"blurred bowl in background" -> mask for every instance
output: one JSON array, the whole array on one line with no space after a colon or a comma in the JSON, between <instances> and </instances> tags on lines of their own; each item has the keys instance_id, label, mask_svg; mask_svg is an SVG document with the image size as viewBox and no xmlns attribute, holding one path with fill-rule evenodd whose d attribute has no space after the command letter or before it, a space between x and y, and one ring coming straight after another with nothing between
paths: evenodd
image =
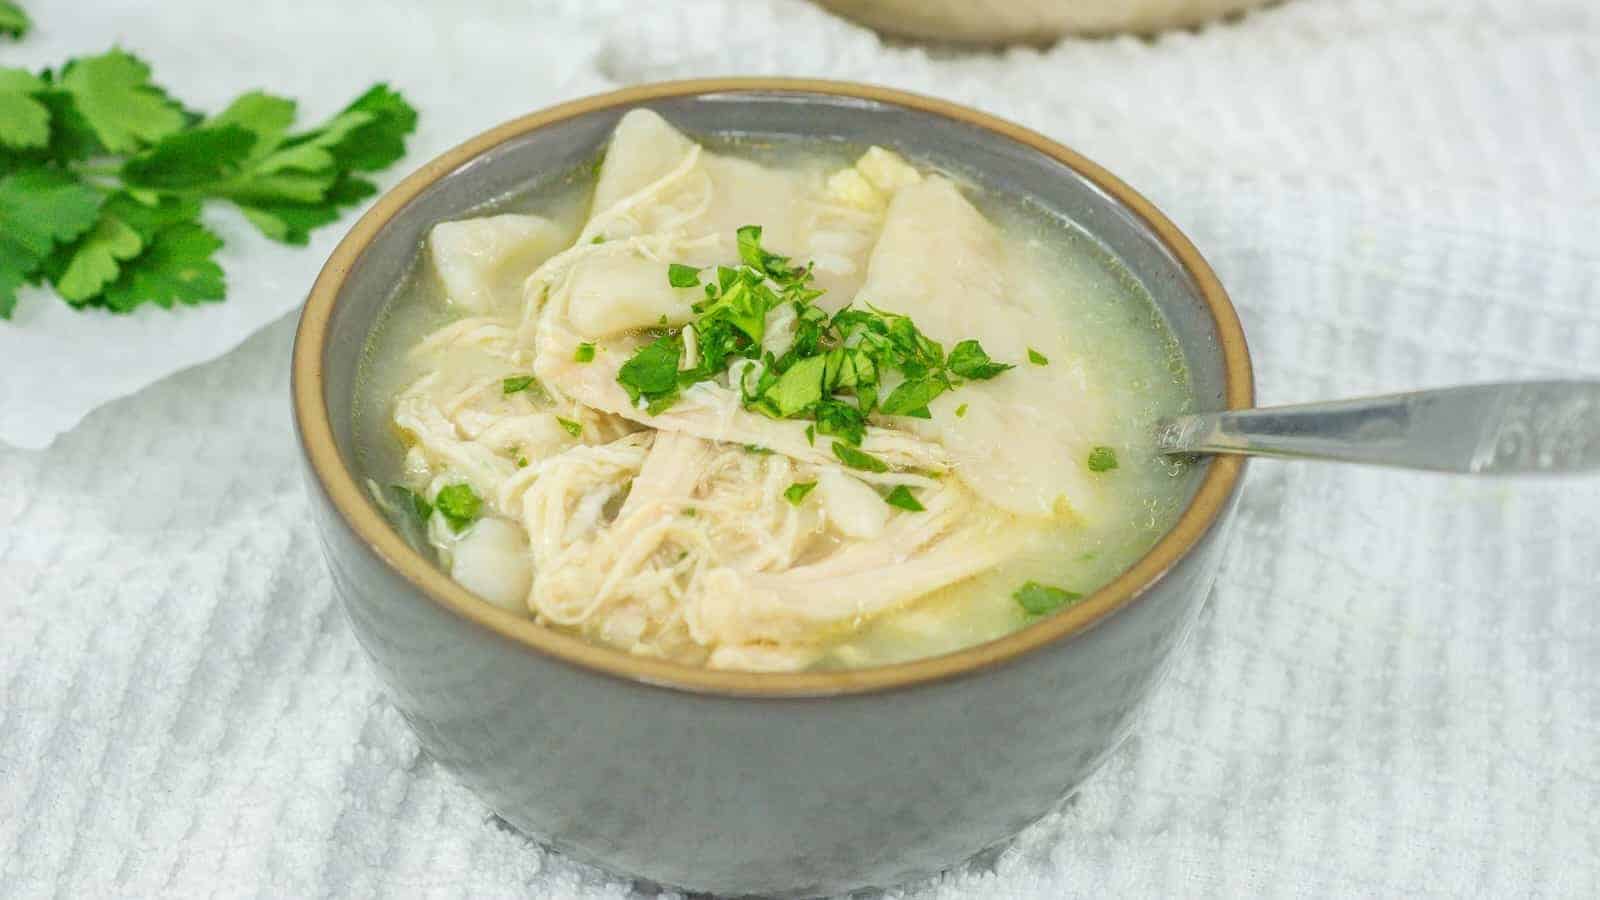
<instances>
[{"instance_id":1,"label":"blurred bowl in background","mask_svg":"<svg viewBox=\"0 0 1600 900\"><path fill-rule=\"evenodd\" d=\"M1272 0L817 0L823 7L884 33L904 38L978 44L1023 43L1048 43L1069 34L1147 33L1170 28L1188 27L1265 4Z\"/></svg>"}]
</instances>

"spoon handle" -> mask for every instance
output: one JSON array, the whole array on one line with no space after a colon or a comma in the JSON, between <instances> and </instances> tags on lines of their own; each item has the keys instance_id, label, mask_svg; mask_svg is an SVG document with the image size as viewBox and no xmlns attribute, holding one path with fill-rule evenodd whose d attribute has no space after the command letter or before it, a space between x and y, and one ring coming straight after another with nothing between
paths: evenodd
<instances>
[{"instance_id":1,"label":"spoon handle","mask_svg":"<svg viewBox=\"0 0 1600 900\"><path fill-rule=\"evenodd\" d=\"M1157 446L1162 453L1214 453L1329 460L1482 475L1574 472L1600 470L1600 381L1570 380L1473 385L1347 400L1180 416L1162 420L1157 426Z\"/></svg>"}]
</instances>

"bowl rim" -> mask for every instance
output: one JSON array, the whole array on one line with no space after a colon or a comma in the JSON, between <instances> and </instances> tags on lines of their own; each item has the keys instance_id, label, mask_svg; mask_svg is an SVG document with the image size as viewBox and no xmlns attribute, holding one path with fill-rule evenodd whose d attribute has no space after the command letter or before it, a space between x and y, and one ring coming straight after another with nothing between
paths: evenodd
<instances>
[{"instance_id":1,"label":"bowl rim","mask_svg":"<svg viewBox=\"0 0 1600 900\"><path fill-rule=\"evenodd\" d=\"M319 273L303 307L292 350L291 389L295 427L313 479L351 533L416 590L448 612L531 651L590 672L680 691L735 697L824 697L903 689L976 673L1085 633L1148 591L1212 530L1239 484L1244 464L1240 457L1216 457L1178 520L1144 556L1075 606L1001 637L957 651L899 663L857 669L782 673L714 670L630 654L551 629L477 598L410 546L376 510L338 451L324 393L323 361L329 324L347 275L383 227L425 189L500 144L536 130L581 115L673 97L738 93L820 94L890 104L980 128L1037 151L1077 171L1147 226L1190 276L1213 319L1224 364L1224 403L1229 409L1253 406L1254 392L1250 355L1237 314L1219 280L1191 242L1152 204L1105 169L1072 150L1029 129L963 105L885 87L852 82L779 78L714 78L651 83L569 101L501 124L445 151L382 195L341 240Z\"/></svg>"}]
</instances>

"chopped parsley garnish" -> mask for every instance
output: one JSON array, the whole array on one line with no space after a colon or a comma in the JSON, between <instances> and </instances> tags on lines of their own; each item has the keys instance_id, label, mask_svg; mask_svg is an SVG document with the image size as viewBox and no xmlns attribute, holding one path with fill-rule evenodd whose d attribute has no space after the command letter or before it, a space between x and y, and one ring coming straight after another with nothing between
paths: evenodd
<instances>
[{"instance_id":1,"label":"chopped parsley garnish","mask_svg":"<svg viewBox=\"0 0 1600 900\"><path fill-rule=\"evenodd\" d=\"M560 417L557 417L557 421L568 434L574 437L581 437L583 433L583 425L576 421Z\"/></svg>"},{"instance_id":2,"label":"chopped parsley garnish","mask_svg":"<svg viewBox=\"0 0 1600 900\"><path fill-rule=\"evenodd\" d=\"M817 486L817 482L796 482L790 485L783 493L784 498L792 505L798 507L809 493Z\"/></svg>"},{"instance_id":3,"label":"chopped parsley garnish","mask_svg":"<svg viewBox=\"0 0 1600 900\"><path fill-rule=\"evenodd\" d=\"M1013 365L993 362L977 340L965 340L956 344L949 353L948 364L950 370L959 376L975 380L986 380L1014 367Z\"/></svg>"},{"instance_id":4,"label":"chopped parsley garnish","mask_svg":"<svg viewBox=\"0 0 1600 900\"><path fill-rule=\"evenodd\" d=\"M502 381L502 391L504 395L509 395L524 391L528 389L536 383L536 377L531 375L505 377Z\"/></svg>"},{"instance_id":5,"label":"chopped parsley garnish","mask_svg":"<svg viewBox=\"0 0 1600 900\"><path fill-rule=\"evenodd\" d=\"M682 264L674 263L669 265L668 275L671 286L680 288L697 287L699 283L699 269Z\"/></svg>"},{"instance_id":6,"label":"chopped parsley garnish","mask_svg":"<svg viewBox=\"0 0 1600 900\"><path fill-rule=\"evenodd\" d=\"M968 409L968 404L962 402L956 409L954 414L958 418L964 417Z\"/></svg>"},{"instance_id":7,"label":"chopped parsley garnish","mask_svg":"<svg viewBox=\"0 0 1600 900\"><path fill-rule=\"evenodd\" d=\"M516 464L518 468L526 468L529 464L529 460L524 456L519 456L516 460Z\"/></svg>"},{"instance_id":8,"label":"chopped parsley garnish","mask_svg":"<svg viewBox=\"0 0 1600 900\"><path fill-rule=\"evenodd\" d=\"M888 471L888 466L882 460L841 441L833 441L832 450L836 457L848 467L861 470L880 473Z\"/></svg>"},{"instance_id":9,"label":"chopped parsley garnish","mask_svg":"<svg viewBox=\"0 0 1600 900\"><path fill-rule=\"evenodd\" d=\"M459 483L443 487L435 497L434 506L445 518L453 530L458 532L474 522L478 518L482 503L481 499L469 484Z\"/></svg>"},{"instance_id":10,"label":"chopped parsley garnish","mask_svg":"<svg viewBox=\"0 0 1600 900\"><path fill-rule=\"evenodd\" d=\"M681 264L668 265L668 283L675 288L701 287L704 297L691 307L696 317L681 329L665 331L637 349L618 371L617 380L635 404L655 414L671 407L689 385L726 376L735 362L746 360L729 386L738 391L744 407L777 419L807 419L806 439L814 446L817 433L833 437L839 442L858 448L865 438L868 417L874 413L930 418L929 402L968 381L994 378L1014 366L992 360L976 340L961 340L947 355L942 345L923 334L907 316L877 309L848 307L830 315L812 302L823 293L813 286L812 269L762 248L760 226L746 226L736 230L740 265L699 268ZM763 347L770 313L787 305L792 311L793 335L781 355ZM874 471L888 471L881 462L859 453L854 466ZM693 343L695 364L684 369L685 348Z\"/></svg>"},{"instance_id":11,"label":"chopped parsley garnish","mask_svg":"<svg viewBox=\"0 0 1600 900\"><path fill-rule=\"evenodd\" d=\"M1103 472L1118 468L1118 460L1114 449L1106 446L1095 446L1087 457L1087 466L1091 472Z\"/></svg>"},{"instance_id":12,"label":"chopped parsley garnish","mask_svg":"<svg viewBox=\"0 0 1600 900\"><path fill-rule=\"evenodd\" d=\"M890 505L906 511L919 512L924 511L925 507L914 497L906 485L898 485L884 499Z\"/></svg>"},{"instance_id":13,"label":"chopped parsley garnish","mask_svg":"<svg viewBox=\"0 0 1600 900\"><path fill-rule=\"evenodd\" d=\"M1027 351L1028 361L1035 365L1044 366L1049 364L1048 358L1036 350L1030 347Z\"/></svg>"},{"instance_id":14,"label":"chopped parsley garnish","mask_svg":"<svg viewBox=\"0 0 1600 900\"><path fill-rule=\"evenodd\" d=\"M1028 581L1013 593L1013 597L1025 612L1032 616L1041 616L1078 602L1083 598L1082 594L1043 584L1033 581Z\"/></svg>"},{"instance_id":15,"label":"chopped parsley garnish","mask_svg":"<svg viewBox=\"0 0 1600 900\"><path fill-rule=\"evenodd\" d=\"M258 91L245 92L214 116L191 111L154 82L149 64L124 50L114 49L37 72L0 66L0 320L11 316L23 283L46 283L73 309L97 307L124 314L148 303L166 308L220 301L226 294L225 274L215 258L224 241L201 220L204 202L229 203L270 240L305 245L312 230L336 221L345 209L377 193L364 174L384 169L404 155L406 136L416 127L416 112L398 93L378 84L322 124L295 132L296 102ZM14 0L0 0L0 34L21 36L29 21Z\"/></svg>"},{"instance_id":16,"label":"chopped parsley garnish","mask_svg":"<svg viewBox=\"0 0 1600 900\"><path fill-rule=\"evenodd\" d=\"M768 448L754 444L746 444L743 449L748 453L758 455L771 455L775 452Z\"/></svg>"},{"instance_id":17,"label":"chopped parsley garnish","mask_svg":"<svg viewBox=\"0 0 1600 900\"><path fill-rule=\"evenodd\" d=\"M585 342L579 344L574 353L574 361L581 363L587 363L594 361L596 351L594 343Z\"/></svg>"},{"instance_id":18,"label":"chopped parsley garnish","mask_svg":"<svg viewBox=\"0 0 1600 900\"><path fill-rule=\"evenodd\" d=\"M683 352L682 338L675 333L658 338L643 347L619 368L617 380L635 403L642 398L653 406L663 401L675 401L679 388L678 371Z\"/></svg>"}]
</instances>

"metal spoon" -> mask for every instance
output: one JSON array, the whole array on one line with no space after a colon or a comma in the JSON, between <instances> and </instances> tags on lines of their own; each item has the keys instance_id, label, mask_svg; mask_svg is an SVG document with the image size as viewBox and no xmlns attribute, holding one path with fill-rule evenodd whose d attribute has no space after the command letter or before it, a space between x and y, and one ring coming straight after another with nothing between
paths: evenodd
<instances>
[{"instance_id":1,"label":"metal spoon","mask_svg":"<svg viewBox=\"0 0 1600 900\"><path fill-rule=\"evenodd\" d=\"M1157 426L1157 447L1163 453L1213 453L1330 460L1479 475L1548 474L1600 470L1600 381L1573 380L1483 384L1346 400L1180 416L1161 420Z\"/></svg>"}]
</instances>

